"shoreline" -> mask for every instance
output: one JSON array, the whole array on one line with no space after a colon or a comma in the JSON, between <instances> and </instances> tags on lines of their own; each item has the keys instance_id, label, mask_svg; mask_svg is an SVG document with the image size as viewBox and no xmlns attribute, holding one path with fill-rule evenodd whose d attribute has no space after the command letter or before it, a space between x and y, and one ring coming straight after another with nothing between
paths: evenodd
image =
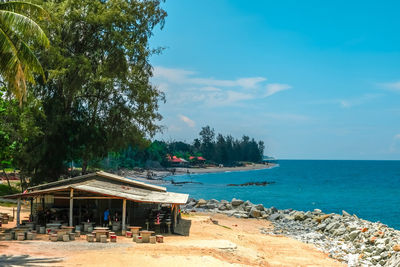
<instances>
[{"instance_id":1,"label":"shoreline","mask_svg":"<svg viewBox=\"0 0 400 267\"><path fill-rule=\"evenodd\" d=\"M266 164L250 164L245 166L235 167L215 167L193 168L176 168L176 173L187 174L189 170L189 174L193 174L214 173L234 172L245 171L258 170L269 169L278 166L278 164L268 163Z\"/></svg>"},{"instance_id":2,"label":"shoreline","mask_svg":"<svg viewBox=\"0 0 400 267\"><path fill-rule=\"evenodd\" d=\"M373 222L361 219L342 210L342 215L333 213L327 214L318 209L311 211L304 212L291 209L279 210L273 207L269 208L265 208L262 204L254 204L249 201L245 201L233 198L231 202L224 200L219 201L214 199L208 200L201 199L197 200L193 199L189 199L188 203L181 207L184 213L197 213L224 214L230 217L243 218L250 218L269 221L273 225L273 229L259 228L261 234L273 236L286 236L308 244L312 244L317 249L327 254L332 258L346 263L350 266L400 266L400 231L379 222Z\"/></svg>"},{"instance_id":3,"label":"shoreline","mask_svg":"<svg viewBox=\"0 0 400 267\"><path fill-rule=\"evenodd\" d=\"M215 167L193 168L184 168L182 167L166 169L167 170L148 170L144 171L128 170L122 170L117 172L118 175L149 183L156 184L156 185L171 184L171 181L165 180L165 178L173 176L184 175L189 174L191 175L217 173L227 173L232 172L251 171L255 171L259 170L270 169L279 166L279 164L272 163L262 164L257 164L255 163L244 166L238 167ZM174 169L176 171L171 171Z\"/></svg>"}]
</instances>

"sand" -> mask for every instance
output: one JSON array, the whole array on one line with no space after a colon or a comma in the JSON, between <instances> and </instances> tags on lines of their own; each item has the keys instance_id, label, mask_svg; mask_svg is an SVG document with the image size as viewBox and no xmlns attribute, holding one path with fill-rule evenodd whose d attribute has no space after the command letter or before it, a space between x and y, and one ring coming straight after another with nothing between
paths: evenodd
<instances>
[{"instance_id":1,"label":"sand","mask_svg":"<svg viewBox=\"0 0 400 267\"><path fill-rule=\"evenodd\" d=\"M136 244L130 239L123 237L118 237L118 242L103 244L86 242L84 236L78 240L70 242L49 242L46 235L38 235L40 240L19 242L15 241L0 241L0 265L63 266L192 266L295 266L346 266L341 263L330 258L325 254L316 250L311 244L304 244L296 240L281 236L271 236L259 234L259 227L272 227L270 223L264 220L231 218L220 214L190 214L183 217L192 221L190 236L167 235L164 239L164 244ZM8 212L13 209L0 207L1 212ZM28 215L28 209L23 209L23 216ZM8 228L11 224L3 225ZM211 221L218 221L218 225Z\"/></svg>"},{"instance_id":2,"label":"sand","mask_svg":"<svg viewBox=\"0 0 400 267\"><path fill-rule=\"evenodd\" d=\"M277 165L275 164L270 163L268 164L249 164L245 166L237 167L214 167L194 168L176 168L176 172L179 173L187 173L187 171L194 174L199 173L209 173L230 172L241 171L258 170L271 168Z\"/></svg>"}]
</instances>

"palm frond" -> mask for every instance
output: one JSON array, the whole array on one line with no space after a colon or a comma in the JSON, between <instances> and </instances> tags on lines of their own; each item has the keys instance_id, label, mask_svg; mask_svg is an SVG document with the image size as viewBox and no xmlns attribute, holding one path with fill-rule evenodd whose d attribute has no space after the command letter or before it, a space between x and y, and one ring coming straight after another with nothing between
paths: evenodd
<instances>
[{"instance_id":1,"label":"palm frond","mask_svg":"<svg viewBox=\"0 0 400 267\"><path fill-rule=\"evenodd\" d=\"M49 41L46 35L39 25L29 17L11 11L5 10L0 10L0 27L9 27L14 33L22 35L23 37L31 39L41 45L45 47L49 47Z\"/></svg>"},{"instance_id":2,"label":"palm frond","mask_svg":"<svg viewBox=\"0 0 400 267\"><path fill-rule=\"evenodd\" d=\"M0 10L6 10L24 14L32 18L32 17L38 19L47 19L49 18L49 14L40 6L36 4L30 2L22 1L10 1L6 2L0 3Z\"/></svg>"}]
</instances>

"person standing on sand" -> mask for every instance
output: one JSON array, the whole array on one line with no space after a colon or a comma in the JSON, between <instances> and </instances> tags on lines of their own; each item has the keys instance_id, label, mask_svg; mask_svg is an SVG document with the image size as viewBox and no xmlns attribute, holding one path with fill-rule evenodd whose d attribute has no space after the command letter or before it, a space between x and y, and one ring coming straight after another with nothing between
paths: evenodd
<instances>
[{"instance_id":1,"label":"person standing on sand","mask_svg":"<svg viewBox=\"0 0 400 267\"><path fill-rule=\"evenodd\" d=\"M104 221L104 226L107 227L108 227L109 223L110 213L108 207L104 212L104 219L103 217Z\"/></svg>"}]
</instances>

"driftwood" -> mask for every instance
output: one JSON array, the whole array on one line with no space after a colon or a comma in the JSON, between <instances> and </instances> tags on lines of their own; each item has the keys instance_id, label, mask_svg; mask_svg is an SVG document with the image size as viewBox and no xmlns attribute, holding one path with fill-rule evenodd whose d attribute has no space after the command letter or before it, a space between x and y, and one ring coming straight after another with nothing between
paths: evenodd
<instances>
[{"instance_id":1,"label":"driftwood","mask_svg":"<svg viewBox=\"0 0 400 267\"><path fill-rule=\"evenodd\" d=\"M275 182L274 181L270 182L266 181L261 181L263 182L248 182L240 184L229 184L226 186L254 186L252 185L259 186L265 186L271 184L275 184Z\"/></svg>"},{"instance_id":2,"label":"driftwood","mask_svg":"<svg viewBox=\"0 0 400 267\"><path fill-rule=\"evenodd\" d=\"M185 181L179 182L175 182L172 178L171 180L171 184L177 185L190 184L202 184L201 182Z\"/></svg>"}]
</instances>

